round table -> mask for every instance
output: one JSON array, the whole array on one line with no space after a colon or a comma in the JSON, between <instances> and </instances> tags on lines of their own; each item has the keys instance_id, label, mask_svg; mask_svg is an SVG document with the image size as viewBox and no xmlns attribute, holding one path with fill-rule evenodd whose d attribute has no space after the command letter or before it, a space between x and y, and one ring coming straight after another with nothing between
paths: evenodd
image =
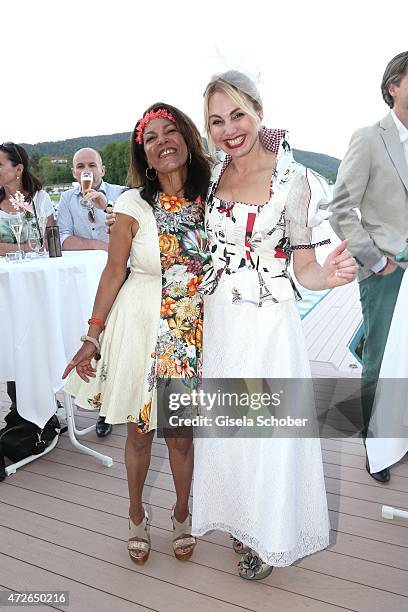
<instances>
[{"instance_id":1,"label":"round table","mask_svg":"<svg viewBox=\"0 0 408 612\"><path fill-rule=\"evenodd\" d=\"M15 380L18 410L21 416L42 428L56 410L55 394L64 385L61 376L68 362L80 346L80 337L88 328L87 321L91 314L94 300L100 277L107 260L107 253L103 251L64 251L62 257L54 258L45 257L17 263L6 262L4 258L0 258L0 334L1 342L0 363L0 381Z\"/></svg>"}]
</instances>

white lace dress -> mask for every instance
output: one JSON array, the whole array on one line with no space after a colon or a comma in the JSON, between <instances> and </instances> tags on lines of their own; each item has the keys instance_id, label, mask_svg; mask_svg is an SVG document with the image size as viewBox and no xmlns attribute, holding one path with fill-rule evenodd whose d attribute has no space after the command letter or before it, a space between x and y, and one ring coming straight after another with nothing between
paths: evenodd
<instances>
[{"instance_id":1,"label":"white lace dress","mask_svg":"<svg viewBox=\"0 0 408 612\"><path fill-rule=\"evenodd\" d=\"M319 202L320 179L295 162L284 138L280 144L271 200L261 208L236 202L223 202L214 196L220 175L219 167L211 187L206 216L206 229L213 257L214 272L203 281L204 290L214 291L212 295L206 295L204 309L203 378L307 378L311 376L307 351L291 282L287 272L287 256L292 248L311 248L311 229L306 225L315 223L318 204L311 211L311 204ZM218 529L229 533L257 552L264 562L274 566L289 566L298 559L327 547L329 543L329 523L320 444L320 439L272 438L224 438L195 438L195 466L193 490L193 534L200 536L211 530Z\"/></svg>"}]
</instances>

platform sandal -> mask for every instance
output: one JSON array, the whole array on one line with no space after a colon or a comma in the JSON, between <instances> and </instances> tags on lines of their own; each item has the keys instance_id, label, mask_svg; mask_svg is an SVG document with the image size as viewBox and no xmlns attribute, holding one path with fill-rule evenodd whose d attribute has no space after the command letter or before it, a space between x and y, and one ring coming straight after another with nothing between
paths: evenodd
<instances>
[{"instance_id":1,"label":"platform sandal","mask_svg":"<svg viewBox=\"0 0 408 612\"><path fill-rule=\"evenodd\" d=\"M176 520L174 514L174 506L171 515L173 526L173 550L176 558L181 561L185 561L191 558L196 544L196 538L191 535L192 517L190 511L184 522L181 523Z\"/></svg>"},{"instance_id":2,"label":"platform sandal","mask_svg":"<svg viewBox=\"0 0 408 612\"><path fill-rule=\"evenodd\" d=\"M270 575L273 569L273 566L266 564L262 560L254 551L251 550L244 554L238 564L238 573L241 578L248 580L261 580Z\"/></svg>"},{"instance_id":3,"label":"platform sandal","mask_svg":"<svg viewBox=\"0 0 408 612\"><path fill-rule=\"evenodd\" d=\"M129 518L129 530L128 549L129 555L133 562L140 565L144 564L148 559L150 551L150 532L148 524L148 515L145 509L144 511L145 515L141 522L137 525Z\"/></svg>"}]
</instances>

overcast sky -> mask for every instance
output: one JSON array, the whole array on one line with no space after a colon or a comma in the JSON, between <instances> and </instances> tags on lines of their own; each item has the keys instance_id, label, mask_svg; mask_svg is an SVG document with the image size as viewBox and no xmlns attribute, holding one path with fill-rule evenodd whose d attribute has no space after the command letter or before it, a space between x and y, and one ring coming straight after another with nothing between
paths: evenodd
<instances>
[{"instance_id":1,"label":"overcast sky","mask_svg":"<svg viewBox=\"0 0 408 612\"><path fill-rule=\"evenodd\" d=\"M387 111L379 90L382 74L389 59L408 48L408 2L397 0L392 3L363 0L322 1L212 0L198 1L126 0L71 0L64 2L45 0L19 0L15 2L1 2L0 15L2 49L0 56L1 96L0 109L0 141L35 142L132 130L136 121L146 107L156 101L165 101L179 107L193 118L202 131L202 94L211 73L233 68L260 75L259 87L264 101L265 117L269 125L289 128L292 146L342 157L352 132L357 128L378 121Z\"/></svg>"}]
</instances>

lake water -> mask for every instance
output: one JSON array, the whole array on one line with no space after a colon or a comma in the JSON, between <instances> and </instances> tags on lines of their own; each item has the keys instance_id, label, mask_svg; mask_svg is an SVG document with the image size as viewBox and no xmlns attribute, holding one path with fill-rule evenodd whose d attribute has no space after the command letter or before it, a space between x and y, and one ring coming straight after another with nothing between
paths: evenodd
<instances>
[{"instance_id":1,"label":"lake water","mask_svg":"<svg viewBox=\"0 0 408 612\"><path fill-rule=\"evenodd\" d=\"M297 304L300 314L302 320L320 301L326 297L331 290L319 291L313 291L306 289L302 287L299 287L299 291L302 297L302 299L297 302Z\"/></svg>"}]
</instances>

